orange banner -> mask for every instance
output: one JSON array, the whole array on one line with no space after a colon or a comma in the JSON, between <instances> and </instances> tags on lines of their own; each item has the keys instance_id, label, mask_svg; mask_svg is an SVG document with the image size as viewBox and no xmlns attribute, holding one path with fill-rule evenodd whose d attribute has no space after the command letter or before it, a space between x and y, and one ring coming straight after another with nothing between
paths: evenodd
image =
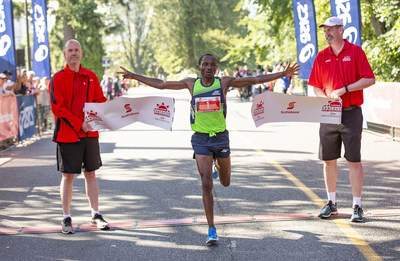
<instances>
[{"instance_id":1,"label":"orange banner","mask_svg":"<svg viewBox=\"0 0 400 261\"><path fill-rule=\"evenodd\" d=\"M5 140L7 139L18 135L18 108L16 96L12 95L13 96L4 96L0 98L0 141Z\"/></svg>"},{"instance_id":2,"label":"orange banner","mask_svg":"<svg viewBox=\"0 0 400 261\"><path fill-rule=\"evenodd\" d=\"M376 84L368 88L364 89L364 95L363 114L368 123L369 122L400 128L400 83L392 82L377 82Z\"/></svg>"}]
</instances>

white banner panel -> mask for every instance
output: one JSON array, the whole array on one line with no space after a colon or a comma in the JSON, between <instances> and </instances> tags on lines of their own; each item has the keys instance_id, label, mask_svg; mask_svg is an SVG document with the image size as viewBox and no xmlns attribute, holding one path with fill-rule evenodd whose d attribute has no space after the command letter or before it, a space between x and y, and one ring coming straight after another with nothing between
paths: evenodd
<instances>
[{"instance_id":1,"label":"white banner panel","mask_svg":"<svg viewBox=\"0 0 400 261\"><path fill-rule=\"evenodd\" d=\"M103 103L85 103L84 111L85 113L85 122L88 122L94 131L102 129L107 129L116 130L138 121L147 124L156 126L167 130L171 130L175 110L173 98L153 96L155 97L129 98L123 97Z\"/></svg>"},{"instance_id":2,"label":"white banner panel","mask_svg":"<svg viewBox=\"0 0 400 261\"><path fill-rule=\"evenodd\" d=\"M252 116L256 126L257 127L270 122L314 122L338 124L341 124L342 101L339 99L331 99L318 97L296 96L272 92L265 92L256 96L255 96L251 110Z\"/></svg>"}]
</instances>

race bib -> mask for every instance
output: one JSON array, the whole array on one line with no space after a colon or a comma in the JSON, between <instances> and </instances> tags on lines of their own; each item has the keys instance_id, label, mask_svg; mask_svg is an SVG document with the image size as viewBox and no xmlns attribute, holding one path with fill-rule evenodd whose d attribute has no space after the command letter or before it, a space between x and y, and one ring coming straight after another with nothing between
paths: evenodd
<instances>
[{"instance_id":1,"label":"race bib","mask_svg":"<svg viewBox=\"0 0 400 261\"><path fill-rule=\"evenodd\" d=\"M217 97L207 97L195 98L196 112L203 112L220 111L221 109L221 105L220 107L221 101L220 103L220 98L219 96Z\"/></svg>"}]
</instances>

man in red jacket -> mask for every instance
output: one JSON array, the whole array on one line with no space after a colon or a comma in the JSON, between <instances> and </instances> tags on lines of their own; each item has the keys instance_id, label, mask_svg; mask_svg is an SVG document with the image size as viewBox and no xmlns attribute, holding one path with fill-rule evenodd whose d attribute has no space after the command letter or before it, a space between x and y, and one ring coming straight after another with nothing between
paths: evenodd
<instances>
[{"instance_id":1,"label":"man in red jacket","mask_svg":"<svg viewBox=\"0 0 400 261\"><path fill-rule=\"evenodd\" d=\"M63 234L70 234L74 233L70 212L70 208L73 190L73 183L75 174L80 174L83 169L86 186L86 191L89 201L92 213L91 223L99 228L105 230L109 228L108 222L105 221L98 210L98 184L95 174L95 170L99 169L102 165L99 149L98 139L99 135L97 131L91 131L91 127L84 120L84 115L83 108L86 102L106 102L105 98L97 77L93 72L82 67L80 63L83 54L80 43L76 39L71 39L66 42L63 52L66 62L65 68L55 74L50 83L49 89L52 111L56 117L56 125L53 138L53 141L57 143L57 165L58 171L62 172L62 177L60 187L60 191L63 211L62 230Z\"/></svg>"}]
</instances>

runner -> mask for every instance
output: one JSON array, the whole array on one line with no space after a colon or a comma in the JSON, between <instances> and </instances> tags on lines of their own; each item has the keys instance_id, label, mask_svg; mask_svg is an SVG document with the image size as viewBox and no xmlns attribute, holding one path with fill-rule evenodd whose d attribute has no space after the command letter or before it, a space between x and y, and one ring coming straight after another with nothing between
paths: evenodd
<instances>
[{"instance_id":1,"label":"runner","mask_svg":"<svg viewBox=\"0 0 400 261\"><path fill-rule=\"evenodd\" d=\"M293 66L289 64L285 70L277 73L252 77L235 78L231 76L227 76L220 78L214 76L218 68L216 58L211 54L204 54L200 59L197 67L201 74L201 78L188 78L178 81L166 81L156 78L152 78L130 72L123 67L120 68L124 71L118 73L123 75L124 79L133 79L155 88L160 89L170 89L175 90L188 89L192 96L191 105L191 127L194 132L191 141L194 152L194 156L202 182L202 196L205 213L209 227L208 234L206 241L206 245L213 245L218 242L218 238L214 222L214 216L213 207L214 203L212 191L213 185L213 161L219 175L220 183L227 188L230 184L231 174L231 166L229 140L229 134L226 128L226 96L230 87L243 88L247 86L275 80L287 76L293 77L298 74L299 66L296 62Z\"/></svg>"}]
</instances>

